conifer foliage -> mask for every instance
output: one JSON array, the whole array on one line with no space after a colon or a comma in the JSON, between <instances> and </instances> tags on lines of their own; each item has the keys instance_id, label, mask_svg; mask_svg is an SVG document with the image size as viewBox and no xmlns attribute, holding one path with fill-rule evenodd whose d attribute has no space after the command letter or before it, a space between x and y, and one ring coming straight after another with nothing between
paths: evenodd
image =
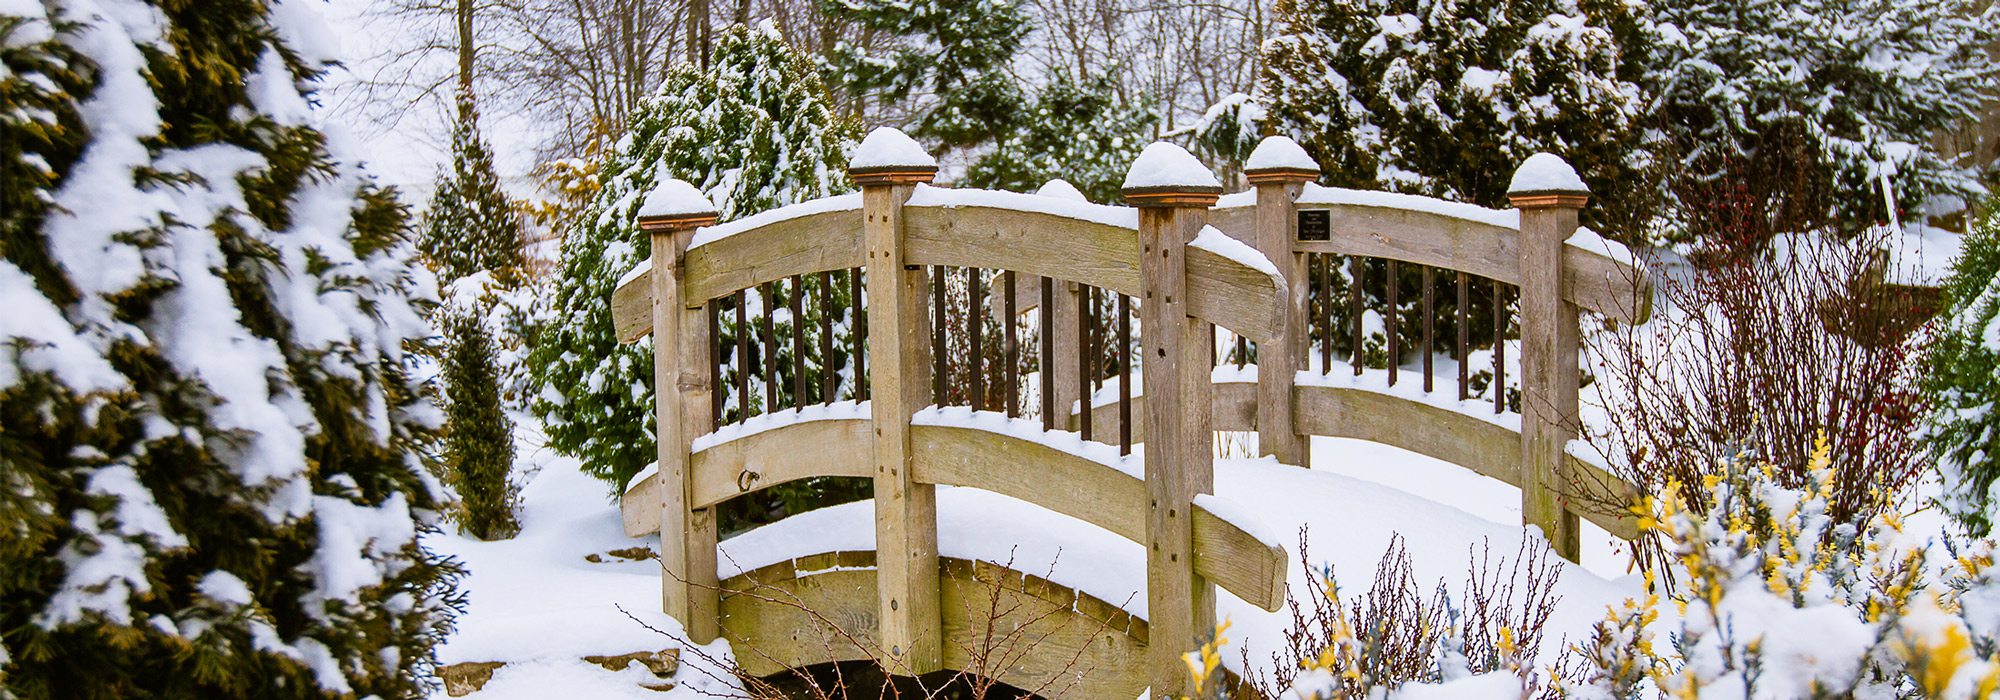
<instances>
[{"instance_id":1,"label":"conifer foliage","mask_svg":"<svg viewBox=\"0 0 2000 700\"><path fill-rule=\"evenodd\" d=\"M544 422L554 448L582 458L588 471L620 487L655 458L652 349L648 343L618 344L608 301L622 274L650 255L650 240L636 227L636 212L663 173L701 188L726 221L789 204L834 194L846 188L845 153L851 148L854 128L830 112L816 66L790 46L774 26L766 23L754 28L737 26L720 33L710 69L683 63L674 67L659 90L640 106L620 147L600 169L602 188L567 240L550 313L530 357L535 389L533 409Z\"/></svg>"},{"instance_id":2,"label":"conifer foliage","mask_svg":"<svg viewBox=\"0 0 2000 700\"><path fill-rule=\"evenodd\" d=\"M0 85L11 105L0 119L0 300L0 594L0 696L270 698L418 695L454 605L452 564L425 551L416 537L437 499L420 459L438 419L405 371L402 345L428 333L414 308L406 210L361 175L345 145L316 131L303 91L332 59L314 18L297 4L244 1L121 3L116 11L86 0L9 3L0 18Z\"/></svg>"},{"instance_id":3,"label":"conifer foliage","mask_svg":"<svg viewBox=\"0 0 2000 700\"><path fill-rule=\"evenodd\" d=\"M521 217L501 187L490 149L478 128L478 110L469 91L460 91L457 100L458 117L453 133L451 169L439 172L431 204L424 218L420 249L436 269L442 281L449 282L482 271L493 271L498 279L506 279L521 271L525 264Z\"/></svg>"},{"instance_id":4,"label":"conifer foliage","mask_svg":"<svg viewBox=\"0 0 2000 700\"><path fill-rule=\"evenodd\" d=\"M1009 68L1031 28L1026 14L1014 0L828 0L831 17L870 35L892 37L889 47L873 53L844 41L837 47L832 60L834 82L861 96L874 97L893 104L913 100L915 112L906 131L917 138L947 148L960 149L996 141L1008 134L1025 98Z\"/></svg>"},{"instance_id":5,"label":"conifer foliage","mask_svg":"<svg viewBox=\"0 0 2000 700\"><path fill-rule=\"evenodd\" d=\"M441 371L445 384L448 426L444 441L444 463L446 478L461 500L455 516L463 532L487 541L512 536L519 528L514 510L518 500L518 489L511 479L514 451L511 421L502 407L493 342L481 318L472 314L449 311L442 314L441 330L445 340Z\"/></svg>"},{"instance_id":6,"label":"conifer foliage","mask_svg":"<svg viewBox=\"0 0 2000 700\"><path fill-rule=\"evenodd\" d=\"M1990 534L1994 523L1994 484L2000 480L2000 215L1989 215L1965 238L1963 250L1945 287L1945 311L1937 340L1930 352L1923 386L1933 403L1926 442L1945 479L1942 495L1944 509L1975 534Z\"/></svg>"},{"instance_id":7,"label":"conifer foliage","mask_svg":"<svg viewBox=\"0 0 2000 700\"><path fill-rule=\"evenodd\" d=\"M1147 143L1155 118L1147 110L1120 104L1108 79L1100 76L1080 83L1062 74L1038 92L1033 103L1020 113L1013 128L999 136L995 149L980 156L969 168L965 178L966 185L1030 192L1054 177L1067 180L1095 202L1117 201L1123 178L1141 148Z\"/></svg>"}]
</instances>

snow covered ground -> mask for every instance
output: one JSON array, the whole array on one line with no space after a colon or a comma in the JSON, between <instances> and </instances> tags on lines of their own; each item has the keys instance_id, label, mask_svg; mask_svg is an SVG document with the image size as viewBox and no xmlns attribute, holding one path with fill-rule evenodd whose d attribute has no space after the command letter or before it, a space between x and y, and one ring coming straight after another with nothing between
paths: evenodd
<instances>
[{"instance_id":1,"label":"snow covered ground","mask_svg":"<svg viewBox=\"0 0 2000 700\"><path fill-rule=\"evenodd\" d=\"M655 538L626 538L604 485L581 473L574 461L545 450L531 420L521 420L519 464L531 473L524 494L522 533L513 540L487 543L448 534L435 539L432 546L464 562L469 606L456 634L441 650L441 663L506 662L472 698L542 698L566 693L598 698L702 697L694 686L707 684L701 670L684 666L673 680L683 686L665 694L644 687L663 683L637 662L615 673L582 658L673 648L678 643L645 625L677 636L680 624L658 612L659 571L652 561L627 559L611 552L654 545ZM1299 527L1309 528L1314 566L1332 565L1348 594L1365 589L1393 535L1403 536L1419 581L1462 585L1470 555L1486 547L1497 557L1514 555L1523 537L1518 490L1458 467L1390 447L1352 440L1314 439L1314 470L1306 471L1265 460L1228 459L1217 464L1216 493L1248 508L1292 548ZM1143 613L1144 556L1140 546L1102 530L1011 498L973 489L945 488L940 491L940 548L946 556L1008 562L1020 570L1050 574L1051 579ZM724 576L816 550L873 548L871 503L861 502L805 513L726 541L721 545ZM1642 582L1625 572L1623 555L1601 531L1587 529L1584 568L1565 564L1545 651L1561 650L1555 638L1582 639L1607 606L1639 593ZM1218 614L1232 622L1227 664L1239 664L1238 646L1247 645L1252 659L1268 658L1289 622L1289 614L1260 611L1223 592ZM1306 585L1306 573L1294 562L1288 575L1295 590Z\"/></svg>"}]
</instances>

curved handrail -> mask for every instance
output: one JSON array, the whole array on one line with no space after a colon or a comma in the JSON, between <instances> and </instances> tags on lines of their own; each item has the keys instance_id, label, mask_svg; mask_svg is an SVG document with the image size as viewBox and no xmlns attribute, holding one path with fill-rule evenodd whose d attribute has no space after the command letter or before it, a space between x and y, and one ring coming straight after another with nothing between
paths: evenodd
<instances>
[{"instance_id":1,"label":"curved handrail","mask_svg":"<svg viewBox=\"0 0 2000 700\"><path fill-rule=\"evenodd\" d=\"M911 428L913 475L919 482L976 488L1003 494L1088 522L1138 543L1145 541L1146 484L1138 474L1039 442L976 427L915 424ZM839 418L788 423L713 444L696 452L693 463L691 507L704 507L792 480L820 476L870 476L873 457L867 419ZM1251 604L1273 612L1283 605L1286 561L1283 549L1198 505L1192 511L1196 571ZM627 535L639 536L658 531L658 474L653 472L629 486L620 504Z\"/></svg>"},{"instance_id":2,"label":"curved handrail","mask_svg":"<svg viewBox=\"0 0 2000 700\"><path fill-rule=\"evenodd\" d=\"M1518 210L1496 210L1421 196L1350 190L1307 184L1296 203L1296 208L1329 211L1330 241L1295 242L1294 250L1385 258L1463 272L1516 285L1520 284ZM1651 315L1650 276L1615 244L1582 230L1564 247L1565 297L1578 306L1621 322L1641 323ZM1237 240L1253 241L1255 191L1230 196L1210 214L1211 224Z\"/></svg>"}]
</instances>

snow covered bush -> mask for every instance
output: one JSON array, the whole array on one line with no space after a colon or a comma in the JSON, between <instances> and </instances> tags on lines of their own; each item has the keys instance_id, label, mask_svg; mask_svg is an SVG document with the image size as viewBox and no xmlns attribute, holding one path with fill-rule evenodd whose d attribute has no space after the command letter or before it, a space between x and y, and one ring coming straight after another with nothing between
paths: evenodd
<instances>
[{"instance_id":1,"label":"snow covered bush","mask_svg":"<svg viewBox=\"0 0 2000 700\"><path fill-rule=\"evenodd\" d=\"M1832 518L1838 475L1832 468L1832 448L1824 438L1815 445L1803 487L1785 487L1773 465L1744 458L1731 459L1701 485L1714 499L1705 513L1695 511L1671 488L1652 501L1646 527L1667 542L1675 567L1685 578L1669 597L1674 609L1662 617L1657 594L1609 610L1590 641L1578 648L1591 668L1585 680L1564 689L1577 698L1692 697L1778 698L1857 697L1986 698L2000 690L2000 578L1993 541L1930 540L1906 530L1897 514L1880 514L1856 525Z\"/></svg>"},{"instance_id":2,"label":"snow covered bush","mask_svg":"<svg viewBox=\"0 0 2000 700\"><path fill-rule=\"evenodd\" d=\"M1942 507L1975 534L1989 534L1995 521L1993 506L2000 501L1991 491L2000 473L2000 379L2000 215L1988 215L1964 238L1962 251L1944 288L1944 311L1926 365L1923 387L1934 406L1926 421L1926 448L1943 476Z\"/></svg>"},{"instance_id":3,"label":"snow covered bush","mask_svg":"<svg viewBox=\"0 0 2000 700\"><path fill-rule=\"evenodd\" d=\"M515 514L519 489L513 480L514 446L512 421L503 409L498 383L499 373L491 335L480 316L449 308L438 315L443 347L440 360L447 421L443 442L442 466L446 482L456 493L460 501L452 513L462 532L486 540L511 537L520 528Z\"/></svg>"},{"instance_id":4,"label":"snow covered bush","mask_svg":"<svg viewBox=\"0 0 2000 700\"><path fill-rule=\"evenodd\" d=\"M477 108L470 93L462 90L457 99L458 114L452 141L452 166L439 172L431 204L425 214L418 246L444 283L482 271L491 271L496 279L508 282L518 280L525 266L521 216L501 186L489 147L479 129Z\"/></svg>"},{"instance_id":5,"label":"snow covered bush","mask_svg":"<svg viewBox=\"0 0 2000 700\"><path fill-rule=\"evenodd\" d=\"M617 490L655 458L652 351L649 342L621 346L614 335L609 298L622 274L650 255L650 240L636 228L636 211L661 176L679 178L695 185L714 203L725 221L846 190L845 158L855 129L830 111L816 66L792 48L769 22L753 28L736 26L720 33L710 69L679 63L633 116L628 132L599 170L601 188L568 236L563 251L563 268L550 299L548 316L531 352L533 410L545 424L552 447L583 460L585 468ZM732 372L716 390L734 396ZM733 342L734 324L724 327L721 342ZM733 407L724 418L753 407ZM809 329L817 326L817 317L806 319Z\"/></svg>"},{"instance_id":6,"label":"snow covered bush","mask_svg":"<svg viewBox=\"0 0 2000 700\"><path fill-rule=\"evenodd\" d=\"M870 38L880 46L873 51L842 39L829 57L832 84L848 91L857 100L876 100L875 114L904 114L905 131L927 143L954 150L1000 141L1010 133L1026 98L1010 68L1031 27L1023 5L1012 0L829 0L823 4L830 21Z\"/></svg>"},{"instance_id":7,"label":"snow covered bush","mask_svg":"<svg viewBox=\"0 0 2000 700\"><path fill-rule=\"evenodd\" d=\"M1651 191L1635 173L1648 165L1639 123L1645 95L1638 82L1636 5L1600 0L1539 0L1499 3L1453 0L1280 0L1276 9L1277 35L1266 43L1257 96L1268 106L1267 121L1277 132L1295 137L1324 169L1323 182L1338 186L1422 194L1498 208L1506 206L1506 191L1515 168L1534 152L1557 152L1575 166L1598 197L1584 213L1586 225L1621 238L1637 234L1653 207Z\"/></svg>"},{"instance_id":8,"label":"snow covered bush","mask_svg":"<svg viewBox=\"0 0 2000 700\"><path fill-rule=\"evenodd\" d=\"M1040 90L989 152L982 154L970 165L962 182L967 186L1031 192L1051 179L1064 179L1095 202L1117 202L1124 177L1142 147L1148 143L1156 118L1144 109L1121 104L1109 79L1101 76L1080 83L1060 74Z\"/></svg>"},{"instance_id":9,"label":"snow covered bush","mask_svg":"<svg viewBox=\"0 0 2000 700\"><path fill-rule=\"evenodd\" d=\"M439 420L407 372L403 346L428 333L412 302L430 283L411 258L406 208L363 176L349 143L317 129L307 93L334 57L323 27L301 3L44 1L0 4L0 85L8 104L0 124L0 457L0 695L24 697L174 697L241 698L407 697L424 693L435 645L451 624L453 566L425 550L418 538L438 498L419 458Z\"/></svg>"}]
</instances>

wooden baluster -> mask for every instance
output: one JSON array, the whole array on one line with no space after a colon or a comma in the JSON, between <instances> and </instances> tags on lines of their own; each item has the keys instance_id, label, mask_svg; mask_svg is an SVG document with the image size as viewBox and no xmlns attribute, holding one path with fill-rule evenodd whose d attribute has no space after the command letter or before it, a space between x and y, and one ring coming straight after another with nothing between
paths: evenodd
<instances>
[{"instance_id":1,"label":"wooden baluster","mask_svg":"<svg viewBox=\"0 0 2000 700\"><path fill-rule=\"evenodd\" d=\"M1427 394L1434 390L1434 329L1435 321L1433 268L1427 265L1421 267L1422 303L1422 340L1423 390Z\"/></svg>"},{"instance_id":2,"label":"wooden baluster","mask_svg":"<svg viewBox=\"0 0 2000 700\"><path fill-rule=\"evenodd\" d=\"M1311 255L1296 253L1298 212L1296 202L1304 187L1319 175L1316 167L1283 166L1246 170L1245 177L1256 190L1255 231L1253 245L1277 267L1286 279L1284 324L1278 337L1255 343L1258 368L1257 430L1260 455L1275 457L1280 463L1308 466L1310 438L1297 433L1293 404L1297 372L1308 365L1311 339L1313 269ZM1297 150L1298 146L1287 139L1273 139L1262 142L1258 149ZM1244 340L1239 337L1239 353L1248 349ZM1248 357L1239 358L1239 369L1247 362Z\"/></svg>"},{"instance_id":3,"label":"wooden baluster","mask_svg":"<svg viewBox=\"0 0 2000 700\"><path fill-rule=\"evenodd\" d=\"M1194 186L1125 190L1125 198L1139 208L1142 338L1146 361L1142 366L1147 399L1144 464L1148 509L1146 533L1150 695L1158 699L1185 696L1189 678L1182 656L1215 628L1215 587L1193 571L1192 500L1213 490L1214 433L1212 419L1213 391L1210 366L1203 363L1214 346L1213 325L1188 315L1186 247L1204 224L1221 188ZM1201 166L1183 151L1163 154L1191 167Z\"/></svg>"},{"instance_id":4,"label":"wooden baluster","mask_svg":"<svg viewBox=\"0 0 2000 700\"><path fill-rule=\"evenodd\" d=\"M712 429L715 417L703 410L714 405L709 395L715 394L711 361L718 355L714 342L714 305L681 298L684 254L697 228L714 223L718 216L712 212L640 217L639 226L650 238L652 267L649 283L652 299L656 445L659 522L659 560L662 571L662 611L683 622L688 636L704 644L718 637L721 612L716 574L716 530L712 509L693 507L692 443L695 437Z\"/></svg>"},{"instance_id":5,"label":"wooden baluster","mask_svg":"<svg viewBox=\"0 0 2000 700\"><path fill-rule=\"evenodd\" d=\"M1066 422L1058 422L1056 394L1056 367L1058 363L1056 348L1055 306L1056 302L1055 279L1047 277L1041 277L1041 298L1038 309L1040 354L1038 372L1041 411L1045 430L1056 430Z\"/></svg>"},{"instance_id":6,"label":"wooden baluster","mask_svg":"<svg viewBox=\"0 0 2000 700\"><path fill-rule=\"evenodd\" d=\"M1495 279L1492 292L1494 348L1493 371L1494 377L1491 385L1495 414L1502 414L1505 410L1505 342L1508 323L1506 305L1505 284Z\"/></svg>"},{"instance_id":7,"label":"wooden baluster","mask_svg":"<svg viewBox=\"0 0 2000 700\"><path fill-rule=\"evenodd\" d=\"M1095 321L1095 288L1084 287L1080 295L1078 334L1078 393L1080 398L1077 422L1081 438L1086 441L1092 439L1092 420L1094 392L1093 387L1094 376L1093 361L1095 354L1092 344Z\"/></svg>"},{"instance_id":8,"label":"wooden baluster","mask_svg":"<svg viewBox=\"0 0 2000 700\"><path fill-rule=\"evenodd\" d=\"M932 269L931 277L933 325L932 332L932 359L933 405L942 407L948 405L949 393L946 336L948 326L946 284L946 268L942 265L934 265Z\"/></svg>"},{"instance_id":9,"label":"wooden baluster","mask_svg":"<svg viewBox=\"0 0 2000 700\"><path fill-rule=\"evenodd\" d=\"M710 390L712 429L719 428L723 425L726 395L721 389L724 385L722 372L724 351L721 344L721 316L720 305L711 299L706 305L709 329L708 335L709 355L709 363L711 371Z\"/></svg>"},{"instance_id":10,"label":"wooden baluster","mask_svg":"<svg viewBox=\"0 0 2000 700\"><path fill-rule=\"evenodd\" d=\"M1458 364L1457 380L1458 390L1458 400L1462 402L1469 399L1469 317L1469 293L1470 281L1468 273L1456 272L1456 294L1457 308L1456 312L1457 332L1456 345Z\"/></svg>"},{"instance_id":11,"label":"wooden baluster","mask_svg":"<svg viewBox=\"0 0 2000 700\"><path fill-rule=\"evenodd\" d=\"M763 414L777 411L779 384L779 367L776 349L774 314L775 282L765 282L760 288L761 319L760 324L760 350L762 354L760 366L765 386L765 398Z\"/></svg>"},{"instance_id":12,"label":"wooden baluster","mask_svg":"<svg viewBox=\"0 0 2000 700\"><path fill-rule=\"evenodd\" d=\"M1130 298L1119 293L1117 308L1118 319L1117 336L1118 365L1120 373L1118 393L1120 455L1130 454L1132 442L1132 396Z\"/></svg>"},{"instance_id":13,"label":"wooden baluster","mask_svg":"<svg viewBox=\"0 0 2000 700\"><path fill-rule=\"evenodd\" d=\"M1005 335L1004 353L1005 369L1003 373L1006 382L1004 395L1006 415L1010 418L1016 418L1020 416L1019 393L1019 343L1017 323L1018 313L1017 288L1017 274L1010 270L1003 273L1002 278L1004 301L1004 310L1001 326Z\"/></svg>"},{"instance_id":14,"label":"wooden baluster","mask_svg":"<svg viewBox=\"0 0 2000 700\"><path fill-rule=\"evenodd\" d=\"M750 396L750 336L753 331L747 320L747 295L745 290L738 290L734 295L735 308L734 312L736 340L737 399L738 405L737 422L747 421L751 416L749 400Z\"/></svg>"},{"instance_id":15,"label":"wooden baluster","mask_svg":"<svg viewBox=\"0 0 2000 700\"><path fill-rule=\"evenodd\" d=\"M976 411L985 409L985 382L983 357L984 309L982 270L976 267L966 267L968 286L968 349L967 358L969 362L970 384L969 405Z\"/></svg>"},{"instance_id":16,"label":"wooden baluster","mask_svg":"<svg viewBox=\"0 0 2000 700\"><path fill-rule=\"evenodd\" d=\"M1333 297L1333 271L1335 264L1332 254L1322 253L1317 255L1319 266L1320 283L1317 291L1320 315L1321 361L1322 374L1330 373L1336 330L1333 320L1333 309L1335 301Z\"/></svg>"},{"instance_id":17,"label":"wooden baluster","mask_svg":"<svg viewBox=\"0 0 2000 700\"><path fill-rule=\"evenodd\" d=\"M1364 270L1365 262L1363 256L1350 256L1350 299L1353 342L1351 360L1353 375L1360 376L1363 372L1365 361L1364 351L1365 347L1365 332L1363 318L1365 310L1363 290Z\"/></svg>"},{"instance_id":18,"label":"wooden baluster","mask_svg":"<svg viewBox=\"0 0 2000 700\"><path fill-rule=\"evenodd\" d=\"M835 303L835 279L833 273L829 271L820 273L819 322L820 341L819 346L821 376L820 381L820 402L825 405L835 401L839 375L834 355L834 315L849 309ZM855 316L859 317L859 297L850 297L849 303ZM857 386L849 388L851 394L857 393L858 387L862 375L857 368L854 374ZM850 323L850 335L859 337L858 324ZM854 353L850 355L850 362L857 362L861 354ZM856 271L850 270L847 274L852 275Z\"/></svg>"},{"instance_id":19,"label":"wooden baluster","mask_svg":"<svg viewBox=\"0 0 2000 700\"><path fill-rule=\"evenodd\" d=\"M792 401L794 409L803 409L807 402L807 386L805 352L806 322L803 312L804 306L803 302L806 292L802 276L795 275L791 277L791 294L789 307L792 321L792 346L793 370Z\"/></svg>"},{"instance_id":20,"label":"wooden baluster","mask_svg":"<svg viewBox=\"0 0 2000 700\"><path fill-rule=\"evenodd\" d=\"M1558 189L1510 192L1510 201L1521 212L1519 241L1522 408L1521 479L1524 524L1537 525L1559 555L1576 562L1580 555L1580 518L1565 504L1567 444L1577 436L1580 336L1578 307L1565 298L1564 243L1578 230L1580 209L1587 204L1589 193L1571 169L1556 156L1535 155L1544 174L1559 166L1572 184Z\"/></svg>"},{"instance_id":21,"label":"wooden baluster","mask_svg":"<svg viewBox=\"0 0 2000 700\"><path fill-rule=\"evenodd\" d=\"M1399 261L1391 259L1386 261L1385 290L1386 311L1385 320L1388 385L1393 386L1397 382L1400 362L1399 313L1399 294L1400 288Z\"/></svg>"},{"instance_id":22,"label":"wooden baluster","mask_svg":"<svg viewBox=\"0 0 2000 700\"><path fill-rule=\"evenodd\" d=\"M928 352L938 341L927 326L930 316L925 313L923 271L906 267L905 224L902 207L918 183L930 181L936 173L935 163L918 166L893 166L849 171L862 190L871 323L876 325L868 341L874 395L871 405L875 491L876 580L879 659L889 673L915 677L941 669L943 662L942 623L937 546L936 486L914 479L910 417L923 406L928 376L934 367ZM870 138L896 138L908 142L901 134L879 130Z\"/></svg>"},{"instance_id":23,"label":"wooden baluster","mask_svg":"<svg viewBox=\"0 0 2000 700\"><path fill-rule=\"evenodd\" d=\"M867 272L862 268L854 268L849 271L850 305L852 312L851 354L853 359L855 387L853 393L856 401L868 401L873 380L868 371L868 355L866 351L870 327L867 307L864 303L864 276Z\"/></svg>"}]
</instances>

